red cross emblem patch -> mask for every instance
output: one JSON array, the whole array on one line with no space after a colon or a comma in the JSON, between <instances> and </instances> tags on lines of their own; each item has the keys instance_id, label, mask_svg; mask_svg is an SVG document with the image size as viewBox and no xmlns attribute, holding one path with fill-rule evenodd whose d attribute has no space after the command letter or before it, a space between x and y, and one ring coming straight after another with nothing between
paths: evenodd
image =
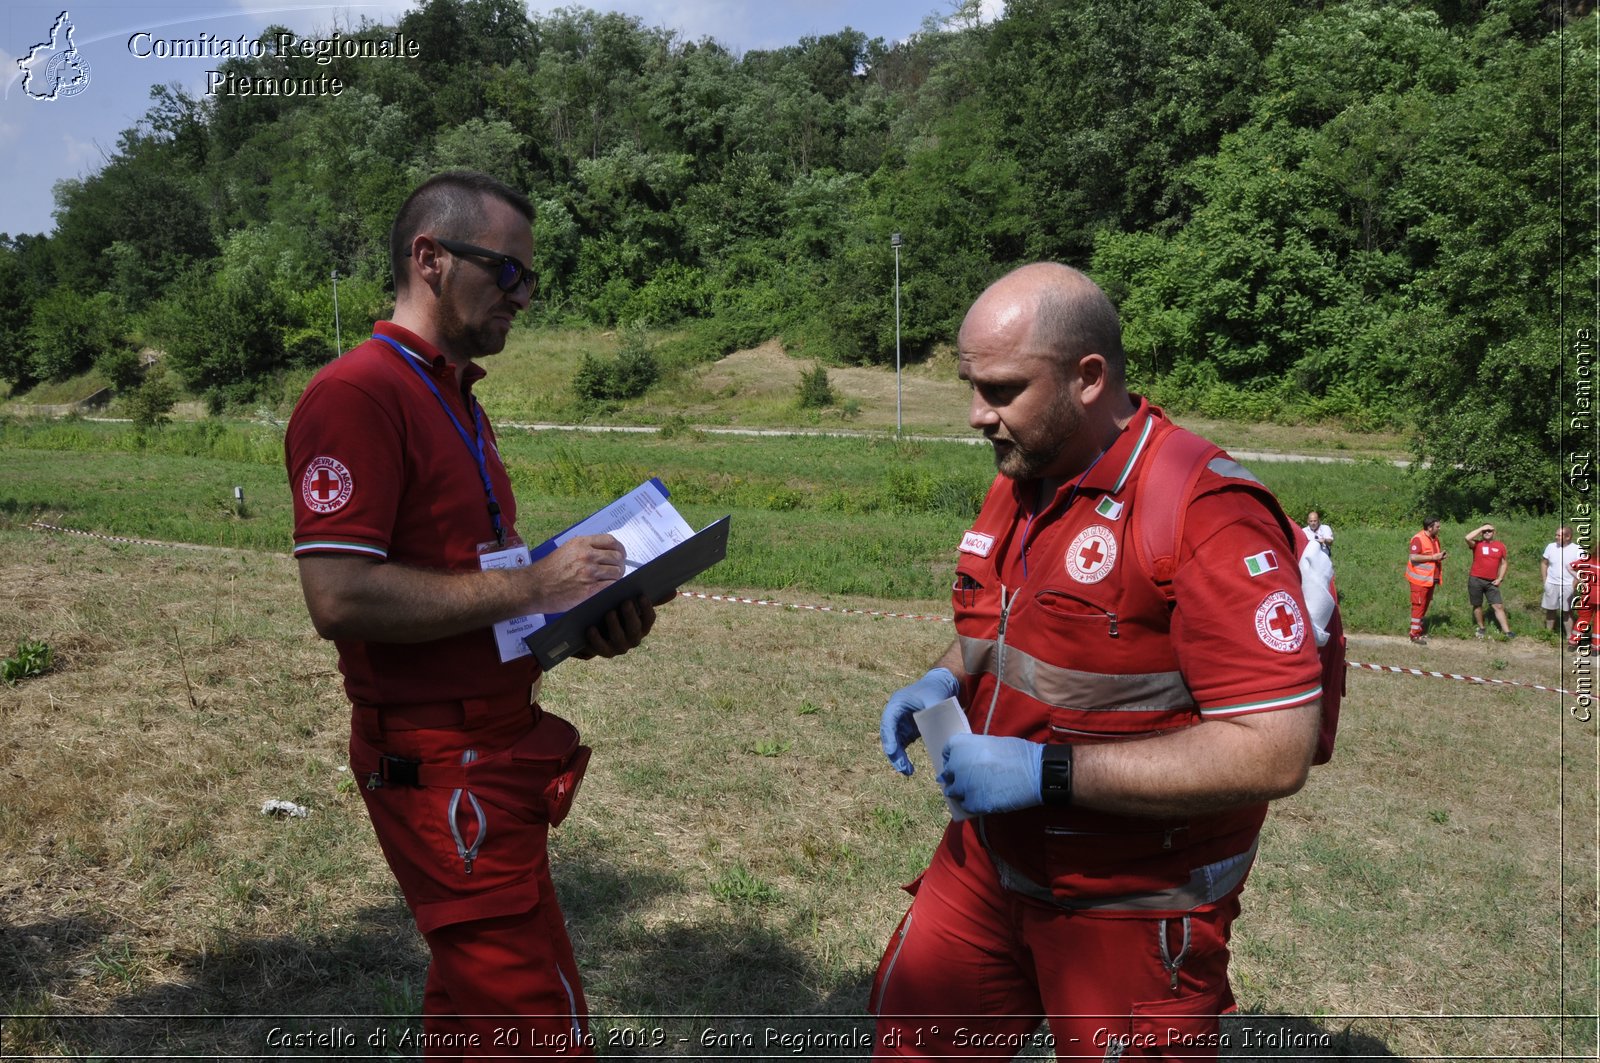
<instances>
[{"instance_id":1,"label":"red cross emblem patch","mask_svg":"<svg viewBox=\"0 0 1600 1063\"><path fill-rule=\"evenodd\" d=\"M1260 640L1271 649L1284 653L1293 653L1303 645L1306 628L1305 620L1298 604L1289 592L1280 590L1267 595L1258 607L1255 616L1255 628Z\"/></svg>"},{"instance_id":2,"label":"red cross emblem patch","mask_svg":"<svg viewBox=\"0 0 1600 1063\"><path fill-rule=\"evenodd\" d=\"M312 460L303 476L301 488L303 500L308 508L314 512L324 514L336 512L348 503L353 492L353 479L348 469L339 461L331 457L321 456Z\"/></svg>"},{"instance_id":3,"label":"red cross emblem patch","mask_svg":"<svg viewBox=\"0 0 1600 1063\"><path fill-rule=\"evenodd\" d=\"M1117 541L1112 531L1105 526L1095 525L1081 531L1072 541L1066 552L1064 560L1067 573L1078 582L1088 584L1098 583L1112 572L1117 555Z\"/></svg>"}]
</instances>

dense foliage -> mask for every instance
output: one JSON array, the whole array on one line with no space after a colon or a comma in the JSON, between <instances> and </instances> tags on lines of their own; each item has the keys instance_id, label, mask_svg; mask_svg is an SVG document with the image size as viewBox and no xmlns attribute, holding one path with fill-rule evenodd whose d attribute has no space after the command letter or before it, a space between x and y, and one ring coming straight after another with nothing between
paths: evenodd
<instances>
[{"instance_id":1,"label":"dense foliage","mask_svg":"<svg viewBox=\"0 0 1600 1063\"><path fill-rule=\"evenodd\" d=\"M190 96L166 86L99 173L59 185L54 233L0 238L0 376L19 390L97 365L131 391L130 336L164 349L183 383L221 403L250 399L276 372L325 360L336 347L329 276L336 269L346 338L386 310L386 226L410 186L442 167L480 167L528 191L535 202L541 321L685 329L694 353L710 356L775 336L823 363L883 364L895 358L892 233L902 233L900 338L910 358L950 339L975 292L1005 268L1038 257L1085 266L1121 305L1137 384L1169 405L1223 414L1415 426L1428 505L1547 509L1555 502L1562 423L1552 397L1570 388L1559 329L1562 293L1587 287L1596 141L1592 102L1597 16L1539 0L1010 0L1003 18L983 23L973 0L895 44L849 30L738 55L711 38L692 42L628 16L571 8L530 16L516 0L426 0L391 25L364 23L345 36L415 39L419 59L242 58L224 65L239 76L337 76L348 86L338 97ZM654 380L655 365L595 362L575 390L595 400L619 398Z\"/></svg>"}]
</instances>

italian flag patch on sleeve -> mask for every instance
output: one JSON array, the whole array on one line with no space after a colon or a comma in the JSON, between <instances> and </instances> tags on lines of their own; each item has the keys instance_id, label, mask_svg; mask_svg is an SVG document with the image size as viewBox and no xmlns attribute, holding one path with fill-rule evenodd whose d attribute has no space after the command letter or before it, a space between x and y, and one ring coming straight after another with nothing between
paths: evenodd
<instances>
[{"instance_id":1,"label":"italian flag patch on sleeve","mask_svg":"<svg viewBox=\"0 0 1600 1063\"><path fill-rule=\"evenodd\" d=\"M1252 578L1279 569L1274 550L1266 550L1254 555L1246 557L1244 561L1248 573Z\"/></svg>"}]
</instances>

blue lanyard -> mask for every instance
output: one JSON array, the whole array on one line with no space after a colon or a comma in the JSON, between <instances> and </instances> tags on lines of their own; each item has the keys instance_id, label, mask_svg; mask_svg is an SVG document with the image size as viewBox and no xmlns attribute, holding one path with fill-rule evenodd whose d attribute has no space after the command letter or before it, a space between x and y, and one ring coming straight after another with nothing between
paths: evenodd
<instances>
[{"instance_id":1,"label":"blue lanyard","mask_svg":"<svg viewBox=\"0 0 1600 1063\"><path fill-rule=\"evenodd\" d=\"M470 435L417 357L401 344L387 336L374 333L373 337L391 346L417 374L432 392L476 462L487 500L487 508L497 545L505 546L505 536L501 519L501 509L495 497L487 462L482 410L475 397L471 398L476 435Z\"/></svg>"}]
</instances>

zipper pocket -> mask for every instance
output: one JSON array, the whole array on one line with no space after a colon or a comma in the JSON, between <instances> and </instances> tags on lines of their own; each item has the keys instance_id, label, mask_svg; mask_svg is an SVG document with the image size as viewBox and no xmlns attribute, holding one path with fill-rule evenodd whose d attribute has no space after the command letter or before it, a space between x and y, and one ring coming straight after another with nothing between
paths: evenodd
<instances>
[{"instance_id":1,"label":"zipper pocket","mask_svg":"<svg viewBox=\"0 0 1600 1063\"><path fill-rule=\"evenodd\" d=\"M1158 830L1135 832L1074 830L1069 828L1050 826L1044 827L1044 833L1053 837L1068 838L1105 838L1112 837L1126 839L1162 837L1162 850L1170 850L1173 845L1173 835L1188 830L1187 825L1179 825Z\"/></svg>"},{"instance_id":2,"label":"zipper pocket","mask_svg":"<svg viewBox=\"0 0 1600 1063\"><path fill-rule=\"evenodd\" d=\"M1035 600L1042 610L1058 618L1072 620L1090 620L1104 617L1107 623L1107 635L1112 638L1119 638L1118 619L1117 613L1088 599L1064 591L1051 589L1038 592L1035 596ZM1057 607L1052 607L1051 599L1061 599L1072 602L1087 608L1088 612L1068 612Z\"/></svg>"}]
</instances>

